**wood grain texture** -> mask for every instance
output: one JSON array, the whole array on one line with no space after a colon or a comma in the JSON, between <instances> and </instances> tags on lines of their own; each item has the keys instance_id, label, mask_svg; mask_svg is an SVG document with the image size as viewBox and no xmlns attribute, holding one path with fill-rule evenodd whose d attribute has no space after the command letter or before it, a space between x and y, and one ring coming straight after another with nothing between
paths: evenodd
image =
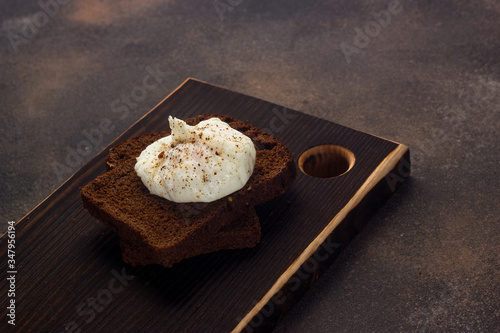
<instances>
[{"instance_id":1,"label":"wood grain texture","mask_svg":"<svg viewBox=\"0 0 500 333\"><path fill-rule=\"evenodd\" d=\"M166 99L101 152L16 225L17 281L17 316L15 329L19 331L161 331L253 331L270 329L282 313L291 306L364 225L369 217L409 175L409 152L406 146L294 111L267 102L195 80L189 79ZM286 194L256 208L262 227L262 241L256 248L233 251L222 251L186 260L169 269L156 266L133 268L122 262L117 237L82 208L78 189L106 170L105 162L109 147L131 137L168 128L168 115L184 118L210 112L228 114L270 131L291 149L296 162L303 152L314 146L333 144L349 149L355 155L355 162L347 173L335 178L317 178L299 172L297 179ZM0 255L6 259L7 237L0 238ZM0 283L2 294L7 290L7 282L4 278ZM6 263L2 259L1 270L7 272ZM0 328L5 331L7 324L3 319Z\"/></svg>"}]
</instances>

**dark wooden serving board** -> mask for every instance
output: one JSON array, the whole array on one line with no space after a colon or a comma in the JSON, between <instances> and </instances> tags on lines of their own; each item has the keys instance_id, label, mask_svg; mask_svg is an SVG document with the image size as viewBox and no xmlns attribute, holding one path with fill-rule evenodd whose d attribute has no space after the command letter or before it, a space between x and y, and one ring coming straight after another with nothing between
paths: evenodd
<instances>
[{"instance_id":1,"label":"dark wooden serving board","mask_svg":"<svg viewBox=\"0 0 500 333\"><path fill-rule=\"evenodd\" d=\"M168 332L191 331L198 332L251 331L268 330L299 297L359 231L374 212L410 174L409 152L406 146L361 132L257 99L192 79L188 80L100 153L16 225L16 327L8 326L4 303L0 330L69 332L125 331ZM354 164L348 172L335 178L321 178L307 175L298 168L297 179L287 193L257 209L262 226L262 240L256 248L213 253L186 260L169 269L158 266L132 267L122 261L117 237L82 208L79 189L104 171L108 148L128 138L155 131L168 129L168 115L186 118L204 113L229 114L272 132L291 150L297 164L302 153L312 147L332 144L350 149L354 156ZM7 273L7 235L3 235L0 241L1 271ZM7 297L8 284L5 277L0 283L3 300ZM324 156L315 154L315 161L319 164Z\"/></svg>"}]
</instances>

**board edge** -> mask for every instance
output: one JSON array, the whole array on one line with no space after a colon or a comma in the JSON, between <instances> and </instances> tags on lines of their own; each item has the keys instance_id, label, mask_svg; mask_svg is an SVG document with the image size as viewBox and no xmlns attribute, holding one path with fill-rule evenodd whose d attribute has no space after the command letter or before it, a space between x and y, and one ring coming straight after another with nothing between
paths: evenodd
<instances>
[{"instance_id":1,"label":"board edge","mask_svg":"<svg viewBox=\"0 0 500 333\"><path fill-rule=\"evenodd\" d=\"M398 144L398 146L390 153L383 160L374 170L349 201L333 218L323 230L305 249L298 257L276 281L268 291L240 321L231 332L236 333L242 332L250 323L252 319L260 313L263 309L272 299L299 270L304 264L319 248L347 216L350 212L354 210L373 188L391 172L410 150L406 145Z\"/></svg>"}]
</instances>

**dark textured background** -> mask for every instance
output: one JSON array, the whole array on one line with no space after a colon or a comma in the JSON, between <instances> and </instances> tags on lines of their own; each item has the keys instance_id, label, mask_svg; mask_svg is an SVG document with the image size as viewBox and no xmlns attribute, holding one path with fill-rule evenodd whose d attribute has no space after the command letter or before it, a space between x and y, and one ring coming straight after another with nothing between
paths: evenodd
<instances>
[{"instance_id":1,"label":"dark textured background","mask_svg":"<svg viewBox=\"0 0 500 333\"><path fill-rule=\"evenodd\" d=\"M498 331L500 326L500 279L499 168L500 36L500 2L491 0L474 1L401 1L402 10L347 62L340 46L342 42L354 47L355 28L363 29L374 19L371 13L386 9L390 1L256 1L252 0L158 1L75 0L51 9L53 17L38 14L42 9L36 1L0 1L0 182L0 207L2 231L10 220L19 220L81 166L190 76L409 145L412 155L412 178L398 191L326 273L278 325L276 332L333 331ZM67 157L85 138L84 132L95 130L108 118L113 129L82 152L85 156L68 164ZM164 71L157 87L138 97L125 114L121 98L134 98L148 73L146 66ZM54 164L67 165L64 171L54 172ZM40 27L25 28L38 18Z\"/></svg>"}]
</instances>

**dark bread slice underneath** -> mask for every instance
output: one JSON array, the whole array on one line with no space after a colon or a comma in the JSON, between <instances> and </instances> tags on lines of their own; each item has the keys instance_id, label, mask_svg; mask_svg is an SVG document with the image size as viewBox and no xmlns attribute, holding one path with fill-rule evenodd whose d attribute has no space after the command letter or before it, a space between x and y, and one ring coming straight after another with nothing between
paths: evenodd
<instances>
[{"instance_id":1,"label":"dark bread slice underneath","mask_svg":"<svg viewBox=\"0 0 500 333\"><path fill-rule=\"evenodd\" d=\"M145 147L160 138L169 135L169 131L148 134L125 141L110 150L108 164L111 170L96 178L82 189L82 198L84 206L95 217L112 228L120 237L125 261L138 264L158 263L167 267L187 257L203 253L204 248L223 249L228 243L232 242L231 248L243 247L247 244L255 245L255 222L253 206L269 200L285 191L294 180L296 172L292 156L286 147L276 139L263 131L249 124L228 116L209 114L185 120L190 124L196 124L201 120L217 117L251 138L257 146L257 157L254 172L244 188L226 197L211 203L198 203L178 204L151 194L136 174L134 168L136 158ZM223 234L219 234L219 230L229 230L233 238L237 229L243 237L240 244L233 239L224 240ZM246 215L250 218L243 224L249 227L244 231L232 227L233 222ZM254 231L254 237L247 237L249 229ZM201 239L207 239L207 245L202 245ZM217 240L218 243L209 244L211 240ZM258 233L260 239L260 227Z\"/></svg>"},{"instance_id":2,"label":"dark bread slice underneath","mask_svg":"<svg viewBox=\"0 0 500 333\"><path fill-rule=\"evenodd\" d=\"M162 263L172 261L172 256L186 258L222 250L230 250L254 247L260 240L261 232L259 219L254 208L250 208L247 213L238 218L229 225L222 228L209 239L205 237L194 237L189 239L190 245L173 249L177 253L173 254L171 248L167 251L161 250L142 244L134 244L125 240L120 240L120 244L123 260L133 266ZM186 251L188 248L188 252L183 253L179 251Z\"/></svg>"}]
</instances>

